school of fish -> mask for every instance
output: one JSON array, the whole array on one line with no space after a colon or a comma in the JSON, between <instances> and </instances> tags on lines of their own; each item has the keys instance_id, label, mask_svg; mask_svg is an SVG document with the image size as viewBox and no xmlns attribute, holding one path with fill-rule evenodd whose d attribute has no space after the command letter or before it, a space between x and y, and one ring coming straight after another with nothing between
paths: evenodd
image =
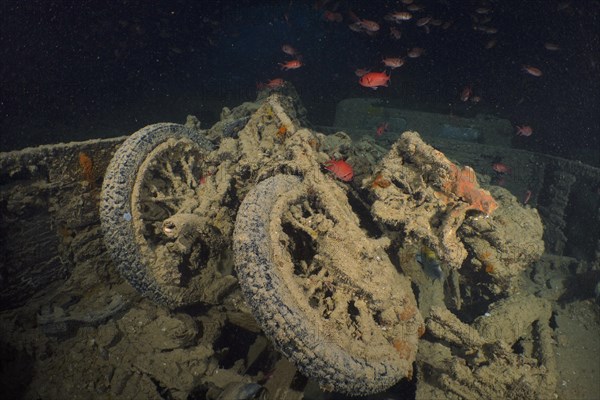
<instances>
[{"instance_id":1,"label":"school of fish","mask_svg":"<svg viewBox=\"0 0 600 400\"><path fill-rule=\"evenodd\" d=\"M435 11L429 11L432 2L409 0L401 0L383 2L384 6L377 15L361 15L364 11L351 9L347 1L339 0L317 0L312 8L320 13L323 23L338 26L346 25L348 29L367 38L384 35L393 41L401 41L403 31L416 28L425 35L435 32L453 31L450 28L459 23L455 17L445 16L437 16ZM408 42L399 46L393 54L382 54L379 64L384 68L377 67L377 60L365 60L364 65L372 65L374 68L356 67L354 72L360 86L373 90L392 86L392 75L400 74L399 70L410 60L416 60L427 56L427 50L423 47ZM489 0L476 0L469 6L468 19L474 34L483 35L481 49L485 51L495 49L501 39L501 31L494 25L495 3ZM305 66L302 54L295 46L289 43L281 43L281 50L284 54L284 59L277 62L282 72L286 72L300 69ZM459 100L471 107L485 100L485 94L481 94L477 84L465 81L463 88L457 88ZM539 65L535 64L529 59L515 60L514 74L516 79L519 71L533 79L543 79L545 75ZM540 47L549 53L561 52L563 48L558 42L552 40L541 43ZM260 89L281 87L285 81L280 76L256 85ZM530 125L519 125L515 124L516 136L530 137L534 131ZM571 6L570 1L561 1L555 6L558 13L568 11ZM289 24L289 17L286 13L286 20ZM438 1L445 4L443 0Z\"/></svg>"},{"instance_id":2,"label":"school of fish","mask_svg":"<svg viewBox=\"0 0 600 400\"><path fill-rule=\"evenodd\" d=\"M427 49L418 43L403 43L403 32L413 28L423 35L447 31L450 35L453 25L458 24L457 17L436 15L435 7L430 7L432 2L410 0L388 1L377 15L361 15L367 13L359 7L355 10L349 7L349 2L342 0L317 0L312 8L320 13L324 24L340 27L344 25L359 36L364 36L367 40L383 36L399 44L396 51L381 55L379 60L365 59L363 65L369 65L373 67L355 66L354 73L360 86L372 90L393 86L392 75L400 75L407 62L414 63L428 56ZM476 0L467 5L469 22L474 35L481 35L481 51L491 51L500 45L502 38L501 31L494 25L495 7L501 6L490 0ZM541 82L546 77L539 64L540 57L520 56L523 58L515 60L513 74L517 80L520 72L530 78L532 86ZM291 74L305 66L303 55L295 46L289 43L282 43L283 60L279 60L278 64L283 74ZM477 83L467 81L456 89L458 94L455 99L471 108L485 100L485 93L481 93ZM352 166L343 160L331 160L323 166L340 180L348 182L352 180L353 175ZM534 134L534 129L521 121L515 121L515 135L526 139ZM281 76L256 84L259 89L269 88L274 90L284 85L285 81ZM561 52L564 48L553 38L539 45L549 54ZM495 163L493 169L503 180L505 175L510 174L510 168L501 163ZM389 130L389 122L383 121L376 128L375 137L379 137ZM560 1L556 6L556 12L567 12L571 6L570 1ZM439 3L452 7L450 3L438 0ZM286 13L285 19L289 24L289 17Z\"/></svg>"}]
</instances>

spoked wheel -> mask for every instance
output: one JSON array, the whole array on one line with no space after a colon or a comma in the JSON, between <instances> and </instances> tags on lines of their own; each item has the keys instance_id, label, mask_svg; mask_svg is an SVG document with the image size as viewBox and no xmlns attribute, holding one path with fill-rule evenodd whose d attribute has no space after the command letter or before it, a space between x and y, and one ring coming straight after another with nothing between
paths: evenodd
<instances>
[{"instance_id":1,"label":"spoked wheel","mask_svg":"<svg viewBox=\"0 0 600 400\"><path fill-rule=\"evenodd\" d=\"M336 187L324 193L293 176L279 175L263 181L249 192L238 211L234 236L234 257L240 285L255 317L279 350L307 376L318 381L324 389L355 395L364 395L384 390L403 378L411 376L418 338L424 328L408 279L398 273L386 254L384 241L368 238L358 225L358 221L347 203L332 194Z\"/></svg>"},{"instance_id":2,"label":"spoked wheel","mask_svg":"<svg viewBox=\"0 0 600 400\"><path fill-rule=\"evenodd\" d=\"M207 261L211 258L213 250L213 239L207 222L197 208L203 161L212 146L205 138L181 125L163 123L148 126L130 136L117 151L107 169L102 189L100 213L105 243L114 260L121 275L145 296L158 303L172 308L206 300L207 286L215 285L215 269L206 268ZM229 276L231 284L235 282L235 278Z\"/></svg>"}]
</instances>

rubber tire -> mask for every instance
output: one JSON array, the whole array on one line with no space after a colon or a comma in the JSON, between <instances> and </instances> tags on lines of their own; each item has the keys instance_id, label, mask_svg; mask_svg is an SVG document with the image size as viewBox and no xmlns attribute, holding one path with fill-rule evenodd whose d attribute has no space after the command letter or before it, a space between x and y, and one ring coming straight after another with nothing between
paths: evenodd
<instances>
[{"instance_id":1,"label":"rubber tire","mask_svg":"<svg viewBox=\"0 0 600 400\"><path fill-rule=\"evenodd\" d=\"M180 124L166 123L159 123L144 127L130 136L116 151L106 171L103 183L100 204L100 217L101 225L104 235L104 242L116 265L118 272L125 279L144 296L159 304L172 308L187 305L186 299L175 299L148 274L135 239L135 233L131 222L132 208L131 200L133 187L137 177L138 170L150 152L160 144L171 138L185 138L189 139L208 152L213 148L212 144L204 137Z\"/></svg>"},{"instance_id":2,"label":"rubber tire","mask_svg":"<svg viewBox=\"0 0 600 400\"><path fill-rule=\"evenodd\" d=\"M277 175L261 182L248 193L241 205L237 214L233 245L235 266L242 292L254 315L265 333L282 353L306 376L315 380L326 390L333 390L354 396L373 394L387 389L405 377L402 373L384 362L370 362L356 356L336 343L319 341L318 328L312 324L311 317L300 311L294 304L283 277L279 275L273 261L273 246L271 242L270 231L274 219L281 216L272 214L279 197L302 184L300 178L289 175Z\"/></svg>"}]
</instances>

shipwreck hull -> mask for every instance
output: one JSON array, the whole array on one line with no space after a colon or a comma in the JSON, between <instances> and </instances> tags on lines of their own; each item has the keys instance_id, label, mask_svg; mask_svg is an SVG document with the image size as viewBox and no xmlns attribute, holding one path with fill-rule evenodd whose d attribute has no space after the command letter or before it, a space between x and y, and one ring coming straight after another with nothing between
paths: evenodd
<instances>
[{"instance_id":1,"label":"shipwreck hull","mask_svg":"<svg viewBox=\"0 0 600 400\"><path fill-rule=\"evenodd\" d=\"M90 241L100 237L98 207L99 192L105 170L116 149L126 138L122 137L49 145L0 154L0 217L3 222L0 228L0 243L3 249L0 259L0 309L7 309L19 306L52 283L66 279L82 255L81 248L90 246ZM548 253L584 259L593 263L600 259L600 233L592 227L600 222L600 206L589 200L600 187L600 169L576 161L510 148L442 139L429 139L432 145L460 164L472 166L476 171L492 173L491 164L500 158L513 169L506 186L517 198L523 198L531 190L529 203L540 211L545 230L544 241ZM92 161L91 171L87 171L81 160L87 157ZM101 241L95 240L96 254L104 251ZM582 224L588 224L591 229L582 229Z\"/></svg>"},{"instance_id":2,"label":"shipwreck hull","mask_svg":"<svg viewBox=\"0 0 600 400\"><path fill-rule=\"evenodd\" d=\"M117 138L48 145L0 154L0 212L2 223L0 230L0 243L2 250L0 261L0 308L5 309L17 307L55 282L66 279L77 262L90 254L86 252L92 244L97 247L93 253L98 254L104 252L99 233L98 197L103 174L115 150L125 138ZM92 165L82 165L89 159Z\"/></svg>"}]
</instances>

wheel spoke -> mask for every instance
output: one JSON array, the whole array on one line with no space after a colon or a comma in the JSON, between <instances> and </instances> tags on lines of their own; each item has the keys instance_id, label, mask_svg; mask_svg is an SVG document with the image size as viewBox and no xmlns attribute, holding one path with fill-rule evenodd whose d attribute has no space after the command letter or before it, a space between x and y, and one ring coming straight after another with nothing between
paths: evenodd
<instances>
[{"instance_id":1,"label":"wheel spoke","mask_svg":"<svg viewBox=\"0 0 600 400\"><path fill-rule=\"evenodd\" d=\"M194 177L192 169L192 165L194 165L195 157L191 154L186 157L182 157L180 161L184 175L185 175L187 187L194 189L198 186L197 180L200 177Z\"/></svg>"},{"instance_id":2,"label":"wheel spoke","mask_svg":"<svg viewBox=\"0 0 600 400\"><path fill-rule=\"evenodd\" d=\"M140 200L141 203L157 203L172 202L176 201L181 202L187 198L187 196L179 195L177 196L159 196L147 198Z\"/></svg>"},{"instance_id":3,"label":"wheel spoke","mask_svg":"<svg viewBox=\"0 0 600 400\"><path fill-rule=\"evenodd\" d=\"M175 175L172 164L168 159L164 163L163 168L156 169L163 177L167 179L170 184L168 187L173 189L179 187L179 183L181 183L181 178Z\"/></svg>"}]
</instances>

